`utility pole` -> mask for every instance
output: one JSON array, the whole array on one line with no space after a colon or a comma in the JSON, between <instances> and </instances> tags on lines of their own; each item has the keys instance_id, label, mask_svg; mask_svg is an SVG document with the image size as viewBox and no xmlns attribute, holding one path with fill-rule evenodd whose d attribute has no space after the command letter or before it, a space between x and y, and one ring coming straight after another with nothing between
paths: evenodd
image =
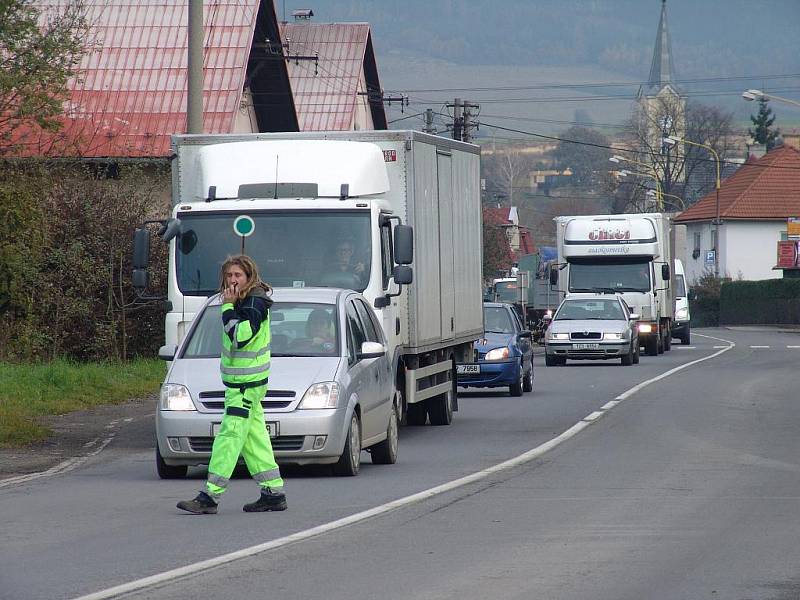
<instances>
[{"instance_id":1,"label":"utility pole","mask_svg":"<svg viewBox=\"0 0 800 600\"><path fill-rule=\"evenodd\" d=\"M433 109L429 108L425 110L423 132L433 134L435 133L433 122Z\"/></svg>"},{"instance_id":2,"label":"utility pole","mask_svg":"<svg viewBox=\"0 0 800 600\"><path fill-rule=\"evenodd\" d=\"M462 130L463 118L461 113L462 107L460 98L456 98L452 106L454 110L453 117L452 139L456 140L461 141L462 137Z\"/></svg>"},{"instance_id":3,"label":"utility pole","mask_svg":"<svg viewBox=\"0 0 800 600\"><path fill-rule=\"evenodd\" d=\"M188 45L187 78L188 82L187 93L187 133L203 133L203 0L189 0Z\"/></svg>"},{"instance_id":4,"label":"utility pole","mask_svg":"<svg viewBox=\"0 0 800 600\"><path fill-rule=\"evenodd\" d=\"M472 141L471 130L473 127L477 127L477 124L473 124L471 118L474 116L470 109L478 109L481 107L477 104L471 103L465 100L463 103L463 123L462 140L469 143Z\"/></svg>"}]
</instances>

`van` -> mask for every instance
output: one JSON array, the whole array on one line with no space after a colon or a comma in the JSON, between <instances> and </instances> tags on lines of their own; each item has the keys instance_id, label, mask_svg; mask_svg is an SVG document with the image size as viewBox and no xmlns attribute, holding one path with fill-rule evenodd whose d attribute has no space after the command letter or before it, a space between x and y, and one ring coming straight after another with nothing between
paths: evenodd
<instances>
[{"instance_id":1,"label":"van","mask_svg":"<svg viewBox=\"0 0 800 600\"><path fill-rule=\"evenodd\" d=\"M673 338L678 338L684 346L690 344L690 318L688 296L684 268L681 260L675 259L674 263L675 281L675 319L673 325L672 334Z\"/></svg>"}]
</instances>

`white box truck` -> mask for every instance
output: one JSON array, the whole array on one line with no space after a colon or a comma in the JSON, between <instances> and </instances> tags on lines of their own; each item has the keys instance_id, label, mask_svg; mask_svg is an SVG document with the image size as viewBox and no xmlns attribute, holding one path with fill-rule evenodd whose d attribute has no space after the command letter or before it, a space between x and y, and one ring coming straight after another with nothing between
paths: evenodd
<instances>
[{"instance_id":1,"label":"white box truck","mask_svg":"<svg viewBox=\"0 0 800 600\"><path fill-rule=\"evenodd\" d=\"M179 342L205 298L217 290L220 265L228 255L244 252L255 258L265 280L274 287L331 287L355 289L368 298L381 324L393 365L399 412L411 424L449 425L456 406L456 364L472 360L473 342L482 335L480 147L414 131L348 131L336 132L193 135L172 136L172 216L161 222L160 236L170 244L165 336L167 345ZM146 227L136 232L134 250L134 284L140 289L146 288L150 232ZM338 268L337 245L346 240L349 244L354 272Z\"/></svg>"},{"instance_id":2,"label":"white box truck","mask_svg":"<svg viewBox=\"0 0 800 600\"><path fill-rule=\"evenodd\" d=\"M633 312L640 315L638 326L641 341L648 355L656 355L670 349L675 305L672 263L674 240L669 215L658 213L567 216L556 217L558 261L551 269L551 284L557 284L564 295L586 293L620 293Z\"/></svg>"}]
</instances>

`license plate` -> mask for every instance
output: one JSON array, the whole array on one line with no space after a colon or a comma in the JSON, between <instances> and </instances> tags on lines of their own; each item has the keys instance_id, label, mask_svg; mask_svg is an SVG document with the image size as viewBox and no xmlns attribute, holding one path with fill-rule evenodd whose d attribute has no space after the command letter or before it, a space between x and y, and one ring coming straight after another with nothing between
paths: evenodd
<instances>
[{"instance_id":1,"label":"license plate","mask_svg":"<svg viewBox=\"0 0 800 600\"><path fill-rule=\"evenodd\" d=\"M480 365L476 364L462 364L457 366L457 374L480 374Z\"/></svg>"},{"instance_id":2,"label":"license plate","mask_svg":"<svg viewBox=\"0 0 800 600\"><path fill-rule=\"evenodd\" d=\"M272 438L278 436L279 428L279 422L266 422L265 425L270 437ZM216 437L218 434L222 423L212 423L212 429L211 433L212 437Z\"/></svg>"},{"instance_id":3,"label":"license plate","mask_svg":"<svg viewBox=\"0 0 800 600\"><path fill-rule=\"evenodd\" d=\"M577 350L595 350L600 348L599 344L595 343L577 343L573 344L573 348Z\"/></svg>"}]
</instances>

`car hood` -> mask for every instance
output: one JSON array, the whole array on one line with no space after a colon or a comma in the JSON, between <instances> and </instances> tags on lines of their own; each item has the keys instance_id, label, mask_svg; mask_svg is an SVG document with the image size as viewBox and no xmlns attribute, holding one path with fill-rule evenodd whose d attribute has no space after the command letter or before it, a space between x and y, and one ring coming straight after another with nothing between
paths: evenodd
<instances>
[{"instance_id":1,"label":"car hood","mask_svg":"<svg viewBox=\"0 0 800 600\"><path fill-rule=\"evenodd\" d=\"M515 338L515 334L485 332L482 338L475 343L475 348L482 353L497 347L508 346L512 344Z\"/></svg>"},{"instance_id":2,"label":"car hood","mask_svg":"<svg viewBox=\"0 0 800 600\"><path fill-rule=\"evenodd\" d=\"M272 357L269 380L269 390L295 391L297 399L301 398L310 385L318 382L335 380L341 357ZM201 358L199 359L175 359L165 382L185 385L190 391L196 400L201 392L225 390L221 378L218 358Z\"/></svg>"},{"instance_id":3,"label":"car hood","mask_svg":"<svg viewBox=\"0 0 800 600\"><path fill-rule=\"evenodd\" d=\"M553 332L566 332L581 331L619 333L627 332L629 327L625 321L617 320L605 320L589 319L587 320L576 320L552 321L548 331Z\"/></svg>"}]
</instances>

